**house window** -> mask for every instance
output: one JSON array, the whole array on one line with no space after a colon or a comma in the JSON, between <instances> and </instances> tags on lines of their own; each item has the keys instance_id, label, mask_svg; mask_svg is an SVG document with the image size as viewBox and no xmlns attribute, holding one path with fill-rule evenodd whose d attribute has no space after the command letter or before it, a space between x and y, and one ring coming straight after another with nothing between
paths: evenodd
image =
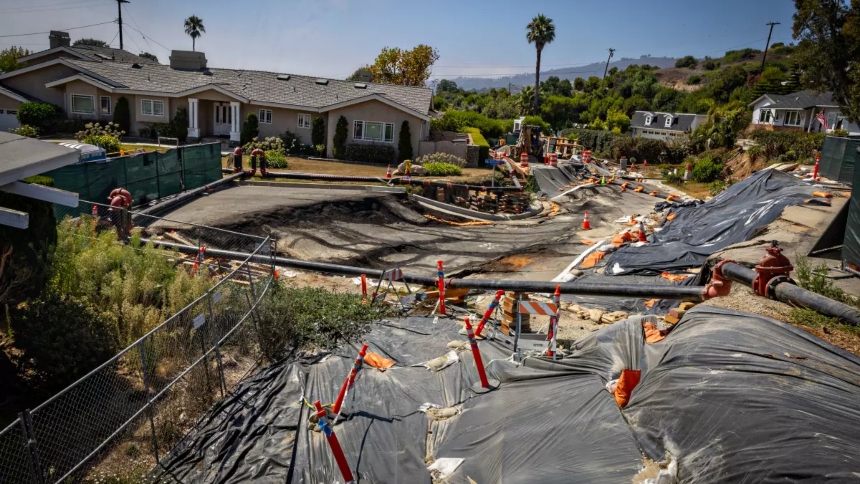
<instances>
[{"instance_id":1,"label":"house window","mask_svg":"<svg viewBox=\"0 0 860 484\"><path fill-rule=\"evenodd\" d=\"M645 125L650 125L652 121L652 117L649 113L645 118Z\"/></svg>"},{"instance_id":2,"label":"house window","mask_svg":"<svg viewBox=\"0 0 860 484\"><path fill-rule=\"evenodd\" d=\"M763 109L760 111L759 122L760 123L771 123L773 118L772 111L769 109Z\"/></svg>"},{"instance_id":3,"label":"house window","mask_svg":"<svg viewBox=\"0 0 860 484\"><path fill-rule=\"evenodd\" d=\"M95 110L94 97L86 95L79 95L71 94L71 107L72 113L79 114L94 114Z\"/></svg>"},{"instance_id":4,"label":"house window","mask_svg":"<svg viewBox=\"0 0 860 484\"><path fill-rule=\"evenodd\" d=\"M671 127L673 119L671 116L667 116L666 119L665 123L665 127Z\"/></svg>"},{"instance_id":5,"label":"house window","mask_svg":"<svg viewBox=\"0 0 860 484\"><path fill-rule=\"evenodd\" d=\"M312 116L309 114L298 114L298 128L310 129L312 121Z\"/></svg>"},{"instance_id":6,"label":"house window","mask_svg":"<svg viewBox=\"0 0 860 484\"><path fill-rule=\"evenodd\" d=\"M17 110L6 110L6 114L11 115L17 115Z\"/></svg>"},{"instance_id":7,"label":"house window","mask_svg":"<svg viewBox=\"0 0 860 484\"><path fill-rule=\"evenodd\" d=\"M111 97L101 96L100 99L100 110L101 114L106 115L111 115Z\"/></svg>"},{"instance_id":8,"label":"house window","mask_svg":"<svg viewBox=\"0 0 860 484\"><path fill-rule=\"evenodd\" d=\"M378 141L389 143L393 143L394 133L394 123L388 123L361 121L354 121L354 134L353 138L357 140Z\"/></svg>"},{"instance_id":9,"label":"house window","mask_svg":"<svg viewBox=\"0 0 860 484\"><path fill-rule=\"evenodd\" d=\"M259 111L259 123L268 124L272 124L272 110L262 109L260 110Z\"/></svg>"},{"instance_id":10,"label":"house window","mask_svg":"<svg viewBox=\"0 0 860 484\"><path fill-rule=\"evenodd\" d=\"M787 111L785 114L785 120L784 124L791 126L800 126L800 113L797 111Z\"/></svg>"},{"instance_id":11,"label":"house window","mask_svg":"<svg viewBox=\"0 0 860 484\"><path fill-rule=\"evenodd\" d=\"M164 116L164 102L159 100L152 100L143 99L141 102L141 114L148 116Z\"/></svg>"}]
</instances>

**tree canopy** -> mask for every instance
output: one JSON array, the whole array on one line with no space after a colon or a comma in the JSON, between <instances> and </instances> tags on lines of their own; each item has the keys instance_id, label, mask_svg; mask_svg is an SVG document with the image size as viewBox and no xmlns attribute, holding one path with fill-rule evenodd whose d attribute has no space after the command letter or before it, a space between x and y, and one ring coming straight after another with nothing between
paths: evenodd
<instances>
[{"instance_id":1,"label":"tree canopy","mask_svg":"<svg viewBox=\"0 0 860 484\"><path fill-rule=\"evenodd\" d=\"M365 68L370 72L374 82L388 84L393 84L411 86L423 86L430 77L430 71L433 65L439 57L438 52L428 45L420 44L412 49L406 50L395 48L384 47L373 63Z\"/></svg>"},{"instance_id":2,"label":"tree canopy","mask_svg":"<svg viewBox=\"0 0 860 484\"><path fill-rule=\"evenodd\" d=\"M17 59L29 55L30 51L21 47L12 46L6 49L0 50L0 73L10 72L25 66L17 61Z\"/></svg>"},{"instance_id":3,"label":"tree canopy","mask_svg":"<svg viewBox=\"0 0 860 484\"><path fill-rule=\"evenodd\" d=\"M536 62L533 111L536 114L540 112L540 68L542 51L546 45L554 41L555 35L555 27L552 20L543 14L538 14L526 27L527 31L526 38L528 42L535 45L536 53Z\"/></svg>"},{"instance_id":4,"label":"tree canopy","mask_svg":"<svg viewBox=\"0 0 860 484\"><path fill-rule=\"evenodd\" d=\"M193 14L184 21L184 32L192 38L192 50L196 50L196 39L206 32L203 23L202 19Z\"/></svg>"},{"instance_id":5,"label":"tree canopy","mask_svg":"<svg viewBox=\"0 0 860 484\"><path fill-rule=\"evenodd\" d=\"M139 56L153 61L157 63L158 62L159 62L157 57L153 54L146 52L140 52L142 53L138 54Z\"/></svg>"},{"instance_id":6,"label":"tree canopy","mask_svg":"<svg viewBox=\"0 0 860 484\"><path fill-rule=\"evenodd\" d=\"M110 47L108 43L102 40L91 38L82 38L75 40L72 44L72 46L80 46L78 45L86 46L105 47Z\"/></svg>"}]
</instances>

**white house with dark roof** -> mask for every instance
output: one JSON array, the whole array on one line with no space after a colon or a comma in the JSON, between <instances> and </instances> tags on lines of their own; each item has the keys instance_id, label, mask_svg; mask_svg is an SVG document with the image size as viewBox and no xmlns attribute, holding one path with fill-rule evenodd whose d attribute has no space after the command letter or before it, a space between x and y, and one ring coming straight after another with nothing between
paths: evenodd
<instances>
[{"instance_id":1,"label":"white house with dark roof","mask_svg":"<svg viewBox=\"0 0 860 484\"><path fill-rule=\"evenodd\" d=\"M636 111L631 119L630 132L633 137L649 138L665 141L682 138L687 136L707 119L706 115L679 113L672 113L648 111Z\"/></svg>"},{"instance_id":2,"label":"white house with dark roof","mask_svg":"<svg viewBox=\"0 0 860 484\"><path fill-rule=\"evenodd\" d=\"M16 108L23 99L35 99L61 106L70 118L110 122L118 99L125 96L131 108L131 135L155 123L168 123L180 108L188 109L190 138L222 137L239 142L241 125L251 111L258 116L260 137L277 136L288 130L294 133L306 144L311 144L312 118L322 116L326 123L327 145L331 151L336 123L344 115L349 125L348 143L377 143L391 145L395 150L403 121L408 121L414 149L429 136L429 123L432 105L432 92L429 88L365 83L262 71L210 68L203 52L172 51L169 65L133 59L123 62L124 56L116 55L110 59L80 55L76 48L61 46L28 56L28 67L0 75L0 109L7 105ZM15 93L20 97L14 98L5 92Z\"/></svg>"},{"instance_id":3,"label":"white house with dark roof","mask_svg":"<svg viewBox=\"0 0 860 484\"><path fill-rule=\"evenodd\" d=\"M836 129L848 130L850 135L860 135L860 129L856 123L851 123L841 115L838 104L834 100L831 92L816 93L810 90L806 90L784 95L764 94L748 105L753 108L752 123L752 128L774 130L791 130L811 132L824 132L829 133ZM826 129L817 117L823 112L826 125Z\"/></svg>"}]
</instances>

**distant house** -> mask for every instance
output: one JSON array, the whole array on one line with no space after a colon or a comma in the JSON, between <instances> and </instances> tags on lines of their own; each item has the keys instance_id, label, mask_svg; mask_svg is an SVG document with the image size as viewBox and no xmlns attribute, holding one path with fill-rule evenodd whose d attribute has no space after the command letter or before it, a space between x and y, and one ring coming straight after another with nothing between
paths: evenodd
<instances>
[{"instance_id":1,"label":"distant house","mask_svg":"<svg viewBox=\"0 0 860 484\"><path fill-rule=\"evenodd\" d=\"M706 115L679 113L670 113L646 111L636 111L631 120L630 130L633 137L649 138L667 141L687 136L707 119Z\"/></svg>"},{"instance_id":2,"label":"distant house","mask_svg":"<svg viewBox=\"0 0 860 484\"><path fill-rule=\"evenodd\" d=\"M258 116L260 137L279 136L289 129L305 144L311 144L312 119L321 115L326 125L326 145L331 155L335 128L339 117L344 115L349 125L347 143L388 145L396 149L402 122L408 120L414 148L429 137L429 123L432 112L432 91L428 88L356 82L271 72L207 67L207 61L203 52L172 51L169 65L163 65L117 49L69 47L68 36L60 32L51 32L51 49L26 56L27 67L0 75L0 109L15 111L22 101L35 99L61 106L70 118L107 122L111 120L118 99L125 96L131 109L130 135L135 136L140 130L170 121L179 109L188 109L190 138L223 138L238 143L242 124L250 112Z\"/></svg>"},{"instance_id":3,"label":"distant house","mask_svg":"<svg viewBox=\"0 0 860 484\"><path fill-rule=\"evenodd\" d=\"M784 95L764 94L750 104L753 109L752 122L752 127L757 129L778 130L788 130L831 133L835 129L848 130L850 135L860 135L860 130L856 123L851 123L841 115L838 104L833 100L831 92L816 93L810 90L806 90ZM826 123L826 128L818 118L822 112Z\"/></svg>"}]
</instances>

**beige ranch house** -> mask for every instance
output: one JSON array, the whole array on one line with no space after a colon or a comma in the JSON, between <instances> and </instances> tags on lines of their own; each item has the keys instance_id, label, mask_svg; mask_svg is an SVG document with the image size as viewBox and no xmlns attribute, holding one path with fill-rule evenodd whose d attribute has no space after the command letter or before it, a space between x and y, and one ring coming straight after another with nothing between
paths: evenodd
<instances>
[{"instance_id":1,"label":"beige ranch house","mask_svg":"<svg viewBox=\"0 0 860 484\"><path fill-rule=\"evenodd\" d=\"M122 96L128 100L131 112L131 136L152 123L168 123L180 108L187 108L189 117L189 137L194 139L220 137L238 143L243 120L252 112L258 116L260 137L278 136L288 130L296 134L304 144L311 144L312 118L322 116L325 121L329 156L339 116L344 116L349 124L348 143L390 144L396 151L402 122L408 121L414 150L428 135L433 92L428 88L356 82L261 71L209 68L203 52L172 51L169 65L163 65L118 49L69 46L68 35L61 32L52 32L50 49L20 59L27 67L0 75L0 110L15 112L22 102L37 100L61 106L70 118L107 122L112 120L117 101ZM4 122L16 127L7 117Z\"/></svg>"}]
</instances>

